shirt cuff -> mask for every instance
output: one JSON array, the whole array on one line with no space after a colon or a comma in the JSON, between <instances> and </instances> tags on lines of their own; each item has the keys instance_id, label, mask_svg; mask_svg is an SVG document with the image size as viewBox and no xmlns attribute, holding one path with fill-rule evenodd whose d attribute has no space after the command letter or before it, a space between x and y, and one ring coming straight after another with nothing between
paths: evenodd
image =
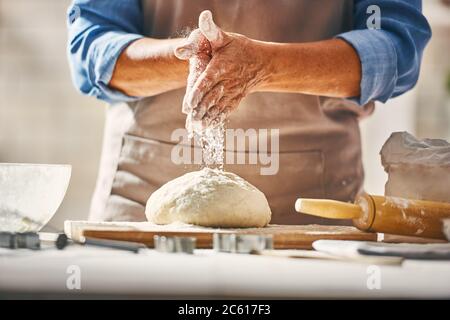
<instances>
[{"instance_id":1,"label":"shirt cuff","mask_svg":"<svg viewBox=\"0 0 450 320\"><path fill-rule=\"evenodd\" d=\"M143 35L118 32L107 32L97 39L98 43L94 45L90 55L89 74L90 80L94 85L92 94L109 103L129 101L134 101L141 98L140 97L130 96L123 93L108 86L111 79L117 61L122 51L132 42L143 37Z\"/></svg>"},{"instance_id":2,"label":"shirt cuff","mask_svg":"<svg viewBox=\"0 0 450 320\"><path fill-rule=\"evenodd\" d=\"M389 37L388 33L382 30L355 30L335 36L344 40L350 44L357 52L361 61L362 75L360 86L360 96L348 99L355 102L360 105L364 105L371 101L377 100L384 103L391 97L394 91L398 76L397 71L397 55L393 44Z\"/></svg>"}]
</instances>

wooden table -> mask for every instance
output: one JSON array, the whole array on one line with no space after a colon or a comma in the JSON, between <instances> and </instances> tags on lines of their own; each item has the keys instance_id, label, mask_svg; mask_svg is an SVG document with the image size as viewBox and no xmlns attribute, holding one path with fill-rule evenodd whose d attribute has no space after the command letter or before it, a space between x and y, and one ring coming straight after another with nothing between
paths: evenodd
<instances>
[{"instance_id":1,"label":"wooden table","mask_svg":"<svg viewBox=\"0 0 450 320\"><path fill-rule=\"evenodd\" d=\"M139 242L153 248L153 243L154 235L175 236L196 237L196 248L212 248L213 242L213 234L218 233L225 234L229 233L246 234L273 235L274 249L312 249L312 243L316 240L322 239L337 240L380 241L380 234L364 232L350 226L301 225L269 225L264 228L209 228L184 224L158 225L148 222L101 222L79 221L65 221L65 231L68 236L76 240L80 240L82 236L105 239ZM407 242L416 243L441 242L439 240L400 236L386 236L383 241L390 242Z\"/></svg>"}]
</instances>

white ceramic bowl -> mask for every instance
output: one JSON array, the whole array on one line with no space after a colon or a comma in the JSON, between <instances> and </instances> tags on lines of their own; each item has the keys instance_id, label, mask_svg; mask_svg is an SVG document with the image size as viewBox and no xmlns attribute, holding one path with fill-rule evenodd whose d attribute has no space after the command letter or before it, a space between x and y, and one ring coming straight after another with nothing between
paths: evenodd
<instances>
[{"instance_id":1,"label":"white ceramic bowl","mask_svg":"<svg viewBox=\"0 0 450 320\"><path fill-rule=\"evenodd\" d=\"M71 174L71 165L63 165L29 164L4 163L0 163L0 231L20 232L35 231L39 231L52 217L56 212L64 197L68 187Z\"/></svg>"}]
</instances>

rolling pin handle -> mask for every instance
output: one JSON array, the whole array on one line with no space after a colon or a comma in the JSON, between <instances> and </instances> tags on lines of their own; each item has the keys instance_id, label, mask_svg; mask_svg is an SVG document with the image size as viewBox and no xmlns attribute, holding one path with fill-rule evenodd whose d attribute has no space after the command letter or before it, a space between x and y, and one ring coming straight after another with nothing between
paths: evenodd
<instances>
[{"instance_id":1,"label":"rolling pin handle","mask_svg":"<svg viewBox=\"0 0 450 320\"><path fill-rule=\"evenodd\" d=\"M321 217L325 218L338 219L352 219L359 218L362 213L361 207L355 204L342 202L333 200L319 199L304 199L298 198L295 204L295 210L298 212Z\"/></svg>"}]
</instances>

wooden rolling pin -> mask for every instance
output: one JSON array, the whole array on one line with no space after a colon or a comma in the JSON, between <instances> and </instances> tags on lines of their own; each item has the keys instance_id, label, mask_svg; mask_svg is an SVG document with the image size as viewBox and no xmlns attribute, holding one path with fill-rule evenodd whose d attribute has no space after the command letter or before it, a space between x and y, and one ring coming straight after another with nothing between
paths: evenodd
<instances>
[{"instance_id":1,"label":"wooden rolling pin","mask_svg":"<svg viewBox=\"0 0 450 320\"><path fill-rule=\"evenodd\" d=\"M319 199L298 199L295 204L296 211L307 214L332 219L352 219L355 226L361 230L366 231L441 239L446 239L443 230L443 226L442 219L450 218L450 203L419 200L414 200L392 197L376 196L365 194L356 199L355 204L331 200Z\"/></svg>"}]
</instances>

